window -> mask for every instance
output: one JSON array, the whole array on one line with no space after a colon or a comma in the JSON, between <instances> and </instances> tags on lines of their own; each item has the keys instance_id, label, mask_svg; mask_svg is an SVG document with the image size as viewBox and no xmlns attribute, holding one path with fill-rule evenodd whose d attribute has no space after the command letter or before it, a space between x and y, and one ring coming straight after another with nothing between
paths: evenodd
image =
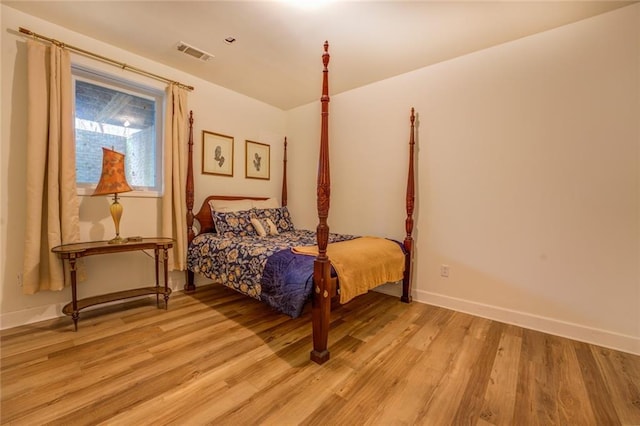
<instances>
[{"instance_id":1,"label":"window","mask_svg":"<svg viewBox=\"0 0 640 426\"><path fill-rule=\"evenodd\" d=\"M90 195L100 178L102 165L102 147L110 148L125 154L125 167L127 180L130 186L141 195L160 195L162 191L162 118L164 92L160 90L146 87L90 70L74 66L72 70L74 78L76 157L76 174L79 195Z\"/></svg>"}]
</instances>

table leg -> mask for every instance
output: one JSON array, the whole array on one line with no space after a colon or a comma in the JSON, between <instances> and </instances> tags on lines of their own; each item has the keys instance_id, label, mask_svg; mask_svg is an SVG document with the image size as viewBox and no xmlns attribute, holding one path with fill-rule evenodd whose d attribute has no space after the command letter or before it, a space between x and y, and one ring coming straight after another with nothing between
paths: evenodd
<instances>
[{"instance_id":1,"label":"table leg","mask_svg":"<svg viewBox=\"0 0 640 426\"><path fill-rule=\"evenodd\" d=\"M169 293L168 284L168 249L164 247L163 252L163 261L164 283L164 292L165 306L165 310L169 309L168 308Z\"/></svg>"},{"instance_id":2,"label":"table leg","mask_svg":"<svg viewBox=\"0 0 640 426\"><path fill-rule=\"evenodd\" d=\"M155 258L155 276L156 296L157 308L159 308L159 271L158 267L159 259L159 249L157 246L154 250Z\"/></svg>"},{"instance_id":3,"label":"table leg","mask_svg":"<svg viewBox=\"0 0 640 426\"><path fill-rule=\"evenodd\" d=\"M74 329L77 333L78 327L79 314L77 301L76 270L77 272L76 264L76 260L73 256L69 259L70 271L70 275L72 291L72 309L73 307L72 317L74 324Z\"/></svg>"}]
</instances>

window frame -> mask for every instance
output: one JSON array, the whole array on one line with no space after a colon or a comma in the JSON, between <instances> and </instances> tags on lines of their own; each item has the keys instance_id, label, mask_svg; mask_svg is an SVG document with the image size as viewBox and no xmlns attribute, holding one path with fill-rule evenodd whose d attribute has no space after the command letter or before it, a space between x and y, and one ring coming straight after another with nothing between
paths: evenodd
<instances>
[{"instance_id":1,"label":"window frame","mask_svg":"<svg viewBox=\"0 0 640 426\"><path fill-rule=\"evenodd\" d=\"M142 197L159 198L163 196L164 190L164 114L166 98L164 90L145 85L135 81L115 76L106 72L86 67L82 65L72 64L73 115L74 123L74 140L75 138L75 123L76 81L81 81L140 97L156 101L155 122L156 135L155 152L156 185L152 187L135 186L130 184L132 191L118 194L122 197ZM79 183L76 178L77 192L78 196L88 196L92 195L98 183Z\"/></svg>"}]
</instances>

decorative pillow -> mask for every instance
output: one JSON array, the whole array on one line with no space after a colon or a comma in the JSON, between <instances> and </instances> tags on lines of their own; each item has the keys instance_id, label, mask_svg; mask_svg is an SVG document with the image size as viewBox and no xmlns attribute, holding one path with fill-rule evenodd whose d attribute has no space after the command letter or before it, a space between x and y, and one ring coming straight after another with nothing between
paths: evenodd
<instances>
[{"instance_id":1,"label":"decorative pillow","mask_svg":"<svg viewBox=\"0 0 640 426\"><path fill-rule=\"evenodd\" d=\"M233 212L218 212L216 211L212 212L212 217L216 231L220 235L227 237L236 236L256 235L256 231L251 223L249 210Z\"/></svg>"},{"instance_id":2,"label":"decorative pillow","mask_svg":"<svg viewBox=\"0 0 640 426\"><path fill-rule=\"evenodd\" d=\"M270 229L269 234L272 235L279 235L279 233L277 227L272 221L271 219L267 218L266 220L268 225Z\"/></svg>"},{"instance_id":3,"label":"decorative pillow","mask_svg":"<svg viewBox=\"0 0 640 426\"><path fill-rule=\"evenodd\" d=\"M275 225L277 229L278 233L292 231L295 229L291 220L290 214L286 206L282 207L269 209L254 209L251 214L251 218L266 218L270 219Z\"/></svg>"},{"instance_id":4,"label":"decorative pillow","mask_svg":"<svg viewBox=\"0 0 640 426\"><path fill-rule=\"evenodd\" d=\"M208 204L209 204L211 211L224 212L233 212L250 210L253 206L252 201L253 200L244 199L240 200L209 200Z\"/></svg>"},{"instance_id":5,"label":"decorative pillow","mask_svg":"<svg viewBox=\"0 0 640 426\"><path fill-rule=\"evenodd\" d=\"M263 237L267 235L279 235L276 225L268 218L258 218L254 217L250 219L250 220L255 230L260 237Z\"/></svg>"}]
</instances>

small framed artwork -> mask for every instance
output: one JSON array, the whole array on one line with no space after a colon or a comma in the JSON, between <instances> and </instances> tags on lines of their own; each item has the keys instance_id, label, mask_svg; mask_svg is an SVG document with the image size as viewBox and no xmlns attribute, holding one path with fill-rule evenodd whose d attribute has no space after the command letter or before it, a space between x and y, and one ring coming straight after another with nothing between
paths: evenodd
<instances>
[{"instance_id":1,"label":"small framed artwork","mask_svg":"<svg viewBox=\"0 0 640 426\"><path fill-rule=\"evenodd\" d=\"M262 143L246 140L245 143L245 178L270 180L270 146Z\"/></svg>"},{"instance_id":2,"label":"small framed artwork","mask_svg":"<svg viewBox=\"0 0 640 426\"><path fill-rule=\"evenodd\" d=\"M227 176L233 176L234 139L233 137L228 136L203 130L202 140L203 142L202 173L207 174Z\"/></svg>"}]
</instances>

